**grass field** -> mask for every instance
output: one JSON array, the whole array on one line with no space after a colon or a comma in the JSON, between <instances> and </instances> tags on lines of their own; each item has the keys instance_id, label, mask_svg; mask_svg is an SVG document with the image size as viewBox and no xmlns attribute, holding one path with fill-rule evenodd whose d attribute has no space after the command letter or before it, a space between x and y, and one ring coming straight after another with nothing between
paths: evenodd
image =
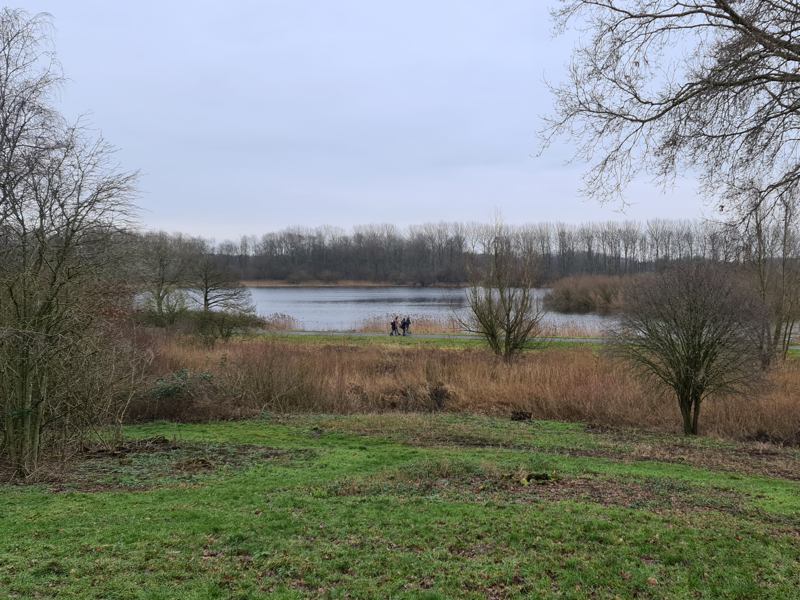
<instances>
[{"instance_id":1,"label":"grass field","mask_svg":"<svg viewBox=\"0 0 800 600\"><path fill-rule=\"evenodd\" d=\"M53 473L37 485L0 487L0 598L146 598L150 599L273 598L796 598L800 583L800 456L796 449L549 422L521 422L483 417L392 413L379 415L274 417L265 420L195 425L159 423L128 428L129 441L124 450L91 452L69 470Z\"/></svg>"}]
</instances>

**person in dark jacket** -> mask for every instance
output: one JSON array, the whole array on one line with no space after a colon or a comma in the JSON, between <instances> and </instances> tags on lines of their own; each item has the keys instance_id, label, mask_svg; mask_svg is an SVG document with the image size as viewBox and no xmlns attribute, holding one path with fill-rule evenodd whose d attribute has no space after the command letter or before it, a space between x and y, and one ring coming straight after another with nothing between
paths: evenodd
<instances>
[{"instance_id":1,"label":"person in dark jacket","mask_svg":"<svg viewBox=\"0 0 800 600\"><path fill-rule=\"evenodd\" d=\"M398 318L396 315L395 317L391 322L391 329L390 336L394 336L399 335L398 328Z\"/></svg>"}]
</instances>

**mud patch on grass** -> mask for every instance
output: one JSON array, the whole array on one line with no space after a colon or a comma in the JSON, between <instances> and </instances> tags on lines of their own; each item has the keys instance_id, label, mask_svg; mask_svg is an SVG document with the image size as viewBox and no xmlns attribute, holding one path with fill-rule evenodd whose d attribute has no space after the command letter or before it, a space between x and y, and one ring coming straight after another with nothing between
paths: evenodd
<instances>
[{"instance_id":1,"label":"mud patch on grass","mask_svg":"<svg viewBox=\"0 0 800 600\"><path fill-rule=\"evenodd\" d=\"M414 464L405 468L385 472L370 478L347 480L330 486L328 493L339 496L373 496L381 494L403 496L437 496L452 501L524 503L567 500L655 511L694 511L713 510L740 515L750 512L746 508L747 497L731 490L700 487L676 480L625 477L613 478L587 475L577 476L564 475L554 471L531 471L524 467L502 469L489 463L484 465L448 460L440 460Z\"/></svg>"},{"instance_id":2,"label":"mud patch on grass","mask_svg":"<svg viewBox=\"0 0 800 600\"><path fill-rule=\"evenodd\" d=\"M586 430L597 438L600 448L596 451L583 452L575 449L568 450L567 454L595 456L625 461L654 461L688 465L718 471L734 472L749 475L763 476L800 481L800 452L795 448L760 441L722 442L707 438L683 438L644 431L588 425Z\"/></svg>"},{"instance_id":3,"label":"mud patch on grass","mask_svg":"<svg viewBox=\"0 0 800 600\"><path fill-rule=\"evenodd\" d=\"M169 485L192 485L219 473L239 471L265 464L286 466L298 461L306 461L316 456L312 450L285 450L259 446L185 442L156 437L140 440L133 440L112 448L102 447L90 448L59 472L44 473L38 482L48 485L53 492L143 491Z\"/></svg>"}]
</instances>

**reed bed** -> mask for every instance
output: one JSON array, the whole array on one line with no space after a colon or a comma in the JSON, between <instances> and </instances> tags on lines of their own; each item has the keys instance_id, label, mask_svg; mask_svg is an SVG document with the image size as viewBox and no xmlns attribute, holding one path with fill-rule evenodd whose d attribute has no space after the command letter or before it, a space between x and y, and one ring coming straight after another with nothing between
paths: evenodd
<instances>
[{"instance_id":1,"label":"reed bed","mask_svg":"<svg viewBox=\"0 0 800 600\"><path fill-rule=\"evenodd\" d=\"M630 281L630 277L603 275L575 275L558 280L554 283L544 299L544 306L549 310L564 313L577 313L584 314L589 313L610 314L619 311L622 305L622 295L624 286Z\"/></svg>"},{"instance_id":2,"label":"reed bed","mask_svg":"<svg viewBox=\"0 0 800 600\"><path fill-rule=\"evenodd\" d=\"M584 339L594 338L596 339L605 337L607 333L605 326L600 323L586 323L577 320L560 323L544 323L542 329L542 336L547 337L561 338Z\"/></svg>"},{"instance_id":3,"label":"reed bed","mask_svg":"<svg viewBox=\"0 0 800 600\"><path fill-rule=\"evenodd\" d=\"M674 398L643 383L627 367L589 349L553 349L525 354L515 363L508 366L482 350L457 350L339 345L305 345L259 339L230 341L208 348L184 338L153 338L157 345L150 375L150 386L132 403L131 420L170 419L190 421L254 417L266 412L347 413L394 411L451 411L507 416L518 411L530 413L533 418L577 421L610 426L631 426L671 432L679 431L680 419ZM762 392L751 396L714 399L704 405L701 420L702 433L719 437L800 443L800 361L790 361L771 374Z\"/></svg>"},{"instance_id":4,"label":"reed bed","mask_svg":"<svg viewBox=\"0 0 800 600\"><path fill-rule=\"evenodd\" d=\"M411 323L411 332L422 334L454 334L463 333L463 327L455 316L435 317L416 315L410 315ZM390 314L384 315L376 315L366 318L357 325L355 329L358 332L369 333L388 333L390 330L390 323L394 316Z\"/></svg>"},{"instance_id":5,"label":"reed bed","mask_svg":"<svg viewBox=\"0 0 800 600\"><path fill-rule=\"evenodd\" d=\"M295 318L293 316L282 313L273 313L270 315L263 318L264 322L264 328L269 331L293 331L302 330L302 324Z\"/></svg>"}]
</instances>

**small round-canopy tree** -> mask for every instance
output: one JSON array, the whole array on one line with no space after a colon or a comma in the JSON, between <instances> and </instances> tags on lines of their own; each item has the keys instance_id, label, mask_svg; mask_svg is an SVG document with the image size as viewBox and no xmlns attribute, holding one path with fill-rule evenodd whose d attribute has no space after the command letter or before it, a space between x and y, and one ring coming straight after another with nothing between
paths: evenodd
<instances>
[{"instance_id":1,"label":"small round-canopy tree","mask_svg":"<svg viewBox=\"0 0 800 600\"><path fill-rule=\"evenodd\" d=\"M741 393L750 388L762 372L758 340L765 316L762 304L724 268L700 262L689 262L654 275L626 291L624 311L611 339L611 350L637 367L643 375L674 392L681 412L684 434L697 434L701 405L708 396Z\"/></svg>"}]
</instances>

